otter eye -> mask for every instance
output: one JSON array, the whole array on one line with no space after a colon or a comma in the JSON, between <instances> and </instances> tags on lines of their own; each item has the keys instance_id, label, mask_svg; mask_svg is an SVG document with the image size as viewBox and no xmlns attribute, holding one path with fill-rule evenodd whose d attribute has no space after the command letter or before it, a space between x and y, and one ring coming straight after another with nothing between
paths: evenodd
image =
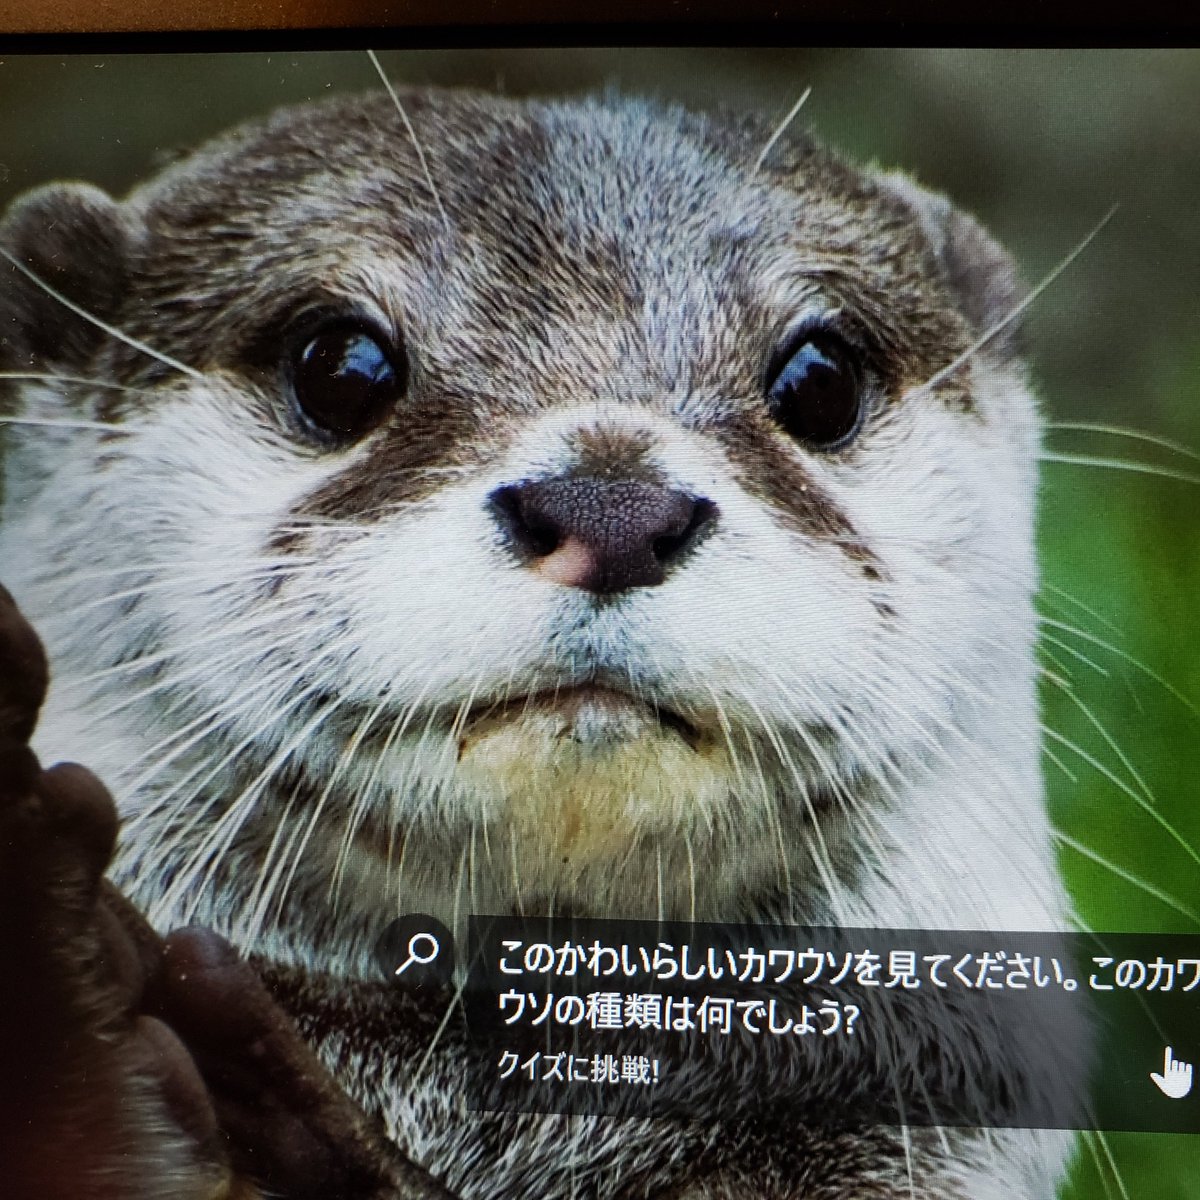
<instances>
[{"instance_id":1,"label":"otter eye","mask_svg":"<svg viewBox=\"0 0 1200 1200\"><path fill-rule=\"evenodd\" d=\"M375 335L356 325L323 329L309 339L293 361L292 378L296 403L306 419L320 431L340 438L361 436L380 423L403 393L406 381L403 357L398 351L386 349Z\"/></svg>"},{"instance_id":2,"label":"otter eye","mask_svg":"<svg viewBox=\"0 0 1200 1200\"><path fill-rule=\"evenodd\" d=\"M784 430L798 440L818 449L827 450L840 448L853 438L860 426L863 410L861 371L856 353L838 337L828 334L808 334L791 346L781 366L773 372L766 392L771 414Z\"/></svg>"}]
</instances>

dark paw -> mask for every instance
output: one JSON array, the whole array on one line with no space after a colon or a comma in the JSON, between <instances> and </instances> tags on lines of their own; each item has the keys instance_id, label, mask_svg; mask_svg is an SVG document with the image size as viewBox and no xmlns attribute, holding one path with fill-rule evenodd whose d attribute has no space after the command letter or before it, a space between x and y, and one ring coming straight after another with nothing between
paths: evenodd
<instances>
[{"instance_id":1,"label":"dark paw","mask_svg":"<svg viewBox=\"0 0 1200 1200\"><path fill-rule=\"evenodd\" d=\"M182 929L167 936L161 969L151 987L151 1005L185 1041L209 1088L229 1157L236 1170L258 1181L269 1194L293 1200L453 1200L450 1193L396 1152L327 1071L252 968L222 939L204 929Z\"/></svg>"},{"instance_id":2,"label":"dark paw","mask_svg":"<svg viewBox=\"0 0 1200 1200\"><path fill-rule=\"evenodd\" d=\"M46 686L46 665L39 642L6 593L0 590L0 1064L0 1163L4 1163L4 1194L15 1198L121 1200L168 1195L166 1180L179 1196L211 1194L224 1174L214 1114L189 1056L167 1028L140 1013L145 985L156 970L157 940L148 928L122 920L128 906L101 879L114 848L117 814L106 789L86 769L66 763L44 771L27 745Z\"/></svg>"},{"instance_id":3,"label":"dark paw","mask_svg":"<svg viewBox=\"0 0 1200 1200\"><path fill-rule=\"evenodd\" d=\"M6 593L0 588L0 1193L11 1200L215 1200L258 1196L261 1190L285 1200L448 1200L448 1193L397 1155L327 1073L253 972L224 942L204 930L184 930L161 939L104 877L118 834L116 808L102 784L84 768L66 763L44 771L27 745L47 684L41 645Z\"/></svg>"},{"instance_id":4,"label":"dark paw","mask_svg":"<svg viewBox=\"0 0 1200 1200\"><path fill-rule=\"evenodd\" d=\"M8 591L0 585L0 742L27 743L35 726L37 714L45 694L48 674L45 656L39 639L20 613Z\"/></svg>"}]
</instances>

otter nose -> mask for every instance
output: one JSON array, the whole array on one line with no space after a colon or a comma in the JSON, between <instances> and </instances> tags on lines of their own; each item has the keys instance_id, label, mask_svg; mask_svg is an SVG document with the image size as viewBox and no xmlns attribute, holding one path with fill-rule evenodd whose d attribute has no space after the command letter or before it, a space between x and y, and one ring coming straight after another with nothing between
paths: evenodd
<instances>
[{"instance_id":1,"label":"otter nose","mask_svg":"<svg viewBox=\"0 0 1200 1200\"><path fill-rule=\"evenodd\" d=\"M502 486L491 494L492 507L515 552L531 567L559 584L601 594L613 594L633 588L661 585L671 568L683 559L716 518L716 504L676 490L640 481L567 477Z\"/></svg>"}]
</instances>

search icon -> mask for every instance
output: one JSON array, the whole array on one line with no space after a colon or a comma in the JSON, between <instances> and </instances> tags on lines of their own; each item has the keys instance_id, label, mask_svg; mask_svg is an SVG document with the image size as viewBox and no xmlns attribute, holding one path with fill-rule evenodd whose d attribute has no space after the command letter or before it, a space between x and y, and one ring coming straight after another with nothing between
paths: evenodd
<instances>
[{"instance_id":1,"label":"search icon","mask_svg":"<svg viewBox=\"0 0 1200 1200\"><path fill-rule=\"evenodd\" d=\"M449 929L441 922L428 914L410 913L391 922L382 933L376 945L376 957L385 976L410 991L446 987L453 979L455 957L453 938Z\"/></svg>"},{"instance_id":2,"label":"search icon","mask_svg":"<svg viewBox=\"0 0 1200 1200\"><path fill-rule=\"evenodd\" d=\"M431 933L425 932L418 932L411 936L408 943L408 956L400 965L395 968L394 975L400 975L414 964L425 965L433 962L440 952L441 947L438 938ZM421 946L429 947L423 953Z\"/></svg>"}]
</instances>

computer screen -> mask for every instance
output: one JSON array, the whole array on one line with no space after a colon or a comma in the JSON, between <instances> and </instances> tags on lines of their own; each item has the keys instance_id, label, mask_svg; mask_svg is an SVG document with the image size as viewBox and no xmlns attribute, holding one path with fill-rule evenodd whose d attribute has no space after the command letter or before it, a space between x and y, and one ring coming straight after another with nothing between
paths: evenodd
<instances>
[{"instance_id":1,"label":"computer screen","mask_svg":"<svg viewBox=\"0 0 1200 1200\"><path fill-rule=\"evenodd\" d=\"M18 1197L532 1198L958 1196L1080 1199L1199 1196L1200 918L1200 605L1199 55L1194 50L471 46L397 49L363 45L21 52L0 61L0 946L0 1194Z\"/></svg>"}]
</instances>

